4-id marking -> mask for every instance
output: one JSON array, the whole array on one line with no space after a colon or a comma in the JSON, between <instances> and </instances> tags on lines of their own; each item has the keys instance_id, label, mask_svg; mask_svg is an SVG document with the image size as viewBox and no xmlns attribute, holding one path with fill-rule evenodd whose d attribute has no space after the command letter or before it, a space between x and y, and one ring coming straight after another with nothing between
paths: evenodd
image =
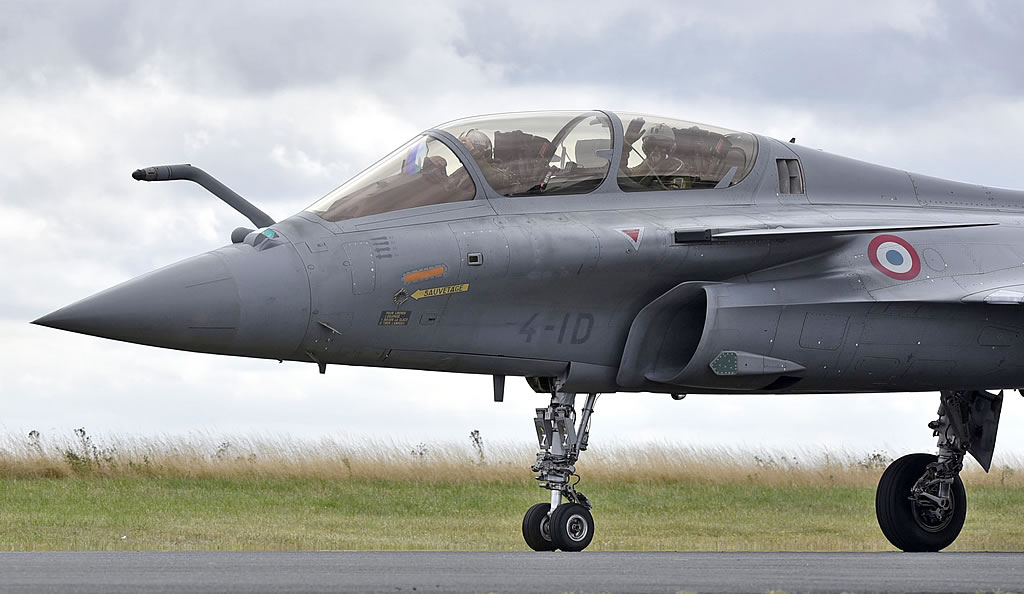
<instances>
[{"instance_id":1,"label":"4-id marking","mask_svg":"<svg viewBox=\"0 0 1024 594\"><path fill-rule=\"evenodd\" d=\"M531 343L539 331L544 336L557 336L556 344L563 344L567 343L573 345L582 344L588 341L593 329L595 318L592 313L565 313L556 324L546 324L539 328L534 325L541 313L535 313L521 326L518 334L525 337L525 342Z\"/></svg>"}]
</instances>

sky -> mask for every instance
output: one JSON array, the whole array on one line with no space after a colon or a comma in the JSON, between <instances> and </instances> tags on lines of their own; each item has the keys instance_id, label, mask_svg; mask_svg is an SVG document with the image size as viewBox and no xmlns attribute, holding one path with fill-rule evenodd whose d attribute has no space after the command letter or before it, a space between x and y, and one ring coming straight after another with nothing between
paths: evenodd
<instances>
[{"instance_id":1,"label":"sky","mask_svg":"<svg viewBox=\"0 0 1024 594\"><path fill-rule=\"evenodd\" d=\"M467 443L473 429L487 440L533 443L532 410L548 403L518 378L510 378L504 404L491 402L491 377L333 366L320 376L315 365L200 355L126 344L29 325L43 314L150 270L229 243L230 231L249 222L201 188L189 183L139 184L129 174L138 167L186 162L202 167L278 220L298 212L421 130L463 116L509 111L600 108L657 114L773 136L867 161L961 181L1024 189L1019 139L1024 137L1023 3L1013 1L824 3L815 1L641 2L289 2L181 1L154 6L130 1L53 2L0 0L0 220L9 243L0 253L5 290L0 293L0 434L61 436L81 426L98 435L209 434ZM902 453L931 450L937 393L849 396L690 396L679 403L662 394L603 395L594 414L592 445L660 441L702 446ZM1008 392L997 453L1024 453L1024 398Z\"/></svg>"}]
</instances>

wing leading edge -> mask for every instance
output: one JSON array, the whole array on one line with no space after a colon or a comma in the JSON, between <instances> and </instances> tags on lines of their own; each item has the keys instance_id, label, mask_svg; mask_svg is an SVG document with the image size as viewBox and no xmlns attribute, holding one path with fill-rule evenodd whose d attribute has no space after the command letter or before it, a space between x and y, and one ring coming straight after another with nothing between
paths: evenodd
<instances>
[{"instance_id":1,"label":"wing leading edge","mask_svg":"<svg viewBox=\"0 0 1024 594\"><path fill-rule=\"evenodd\" d=\"M792 228L779 227L760 229L748 229L710 232L710 240L721 240L738 239L747 240L759 238L780 238L788 236L841 235L942 229L994 226L1000 223L992 221L983 221L979 222L907 224L813 227Z\"/></svg>"}]
</instances>

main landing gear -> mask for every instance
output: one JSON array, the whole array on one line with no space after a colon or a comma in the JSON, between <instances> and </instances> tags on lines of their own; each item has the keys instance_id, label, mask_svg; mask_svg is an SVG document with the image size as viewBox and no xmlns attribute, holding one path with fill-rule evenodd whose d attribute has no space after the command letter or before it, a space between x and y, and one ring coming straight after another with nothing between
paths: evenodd
<instances>
[{"instance_id":1,"label":"main landing gear","mask_svg":"<svg viewBox=\"0 0 1024 594\"><path fill-rule=\"evenodd\" d=\"M876 514L881 531L895 547L908 552L938 551L950 545L959 535L966 517L967 501L965 490L959 475L965 454L970 452L987 472L991 464L1003 395L979 391L942 391L937 420L928 424L938 438L938 456L926 454L911 454L894 461L883 473L876 492Z\"/></svg>"},{"instance_id":2,"label":"main landing gear","mask_svg":"<svg viewBox=\"0 0 1024 594\"><path fill-rule=\"evenodd\" d=\"M590 511L592 506L587 498L574 488L579 481L575 466L581 452L587 449L590 421L598 394L588 394L576 429L575 393L554 392L548 408L536 409L535 423L540 451L532 468L541 487L551 490L551 503L538 503L531 507L524 516L522 530L526 544L536 551L581 551L589 545L594 536L594 521Z\"/></svg>"}]
</instances>

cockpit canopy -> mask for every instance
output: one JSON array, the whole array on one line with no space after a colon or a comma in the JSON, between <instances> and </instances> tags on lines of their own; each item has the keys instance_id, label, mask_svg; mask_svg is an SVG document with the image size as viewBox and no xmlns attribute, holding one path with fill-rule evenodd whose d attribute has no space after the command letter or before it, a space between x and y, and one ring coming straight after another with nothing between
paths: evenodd
<instances>
[{"instance_id":1,"label":"cockpit canopy","mask_svg":"<svg viewBox=\"0 0 1024 594\"><path fill-rule=\"evenodd\" d=\"M607 176L612 153L612 127L608 116L600 112L574 113L543 112L511 114L463 119L439 127L458 139L464 145L492 189L501 196L585 194L596 189Z\"/></svg>"},{"instance_id":2,"label":"cockpit canopy","mask_svg":"<svg viewBox=\"0 0 1024 594\"><path fill-rule=\"evenodd\" d=\"M752 169L756 155L756 138L752 135L690 122L638 114L618 113L624 129L622 155L617 178L619 187L624 191L711 189L728 187L740 182Z\"/></svg>"},{"instance_id":3,"label":"cockpit canopy","mask_svg":"<svg viewBox=\"0 0 1024 594\"><path fill-rule=\"evenodd\" d=\"M596 190L606 179L616 151L620 154L616 185L625 192L722 188L737 184L751 171L756 155L756 140L752 135L678 120L632 114L616 114L623 123L624 139L614 138L611 119L604 112L517 112L452 121L415 138L312 205L308 210L330 222L428 205L471 200L478 194L474 178L483 182L498 195L506 197L585 194Z\"/></svg>"},{"instance_id":4,"label":"cockpit canopy","mask_svg":"<svg viewBox=\"0 0 1024 594\"><path fill-rule=\"evenodd\" d=\"M333 222L410 208L473 199L476 193L475 185L455 153L440 140L425 135L417 136L312 205L308 210L325 220Z\"/></svg>"}]
</instances>

